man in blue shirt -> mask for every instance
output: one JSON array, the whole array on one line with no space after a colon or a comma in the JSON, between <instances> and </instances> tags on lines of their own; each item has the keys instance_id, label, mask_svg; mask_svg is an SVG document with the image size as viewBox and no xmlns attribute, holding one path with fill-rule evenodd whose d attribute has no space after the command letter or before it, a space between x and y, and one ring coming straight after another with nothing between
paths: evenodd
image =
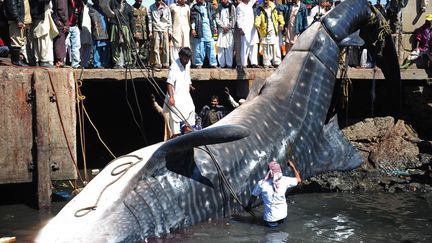
<instances>
[{"instance_id":1,"label":"man in blue shirt","mask_svg":"<svg viewBox=\"0 0 432 243\"><path fill-rule=\"evenodd\" d=\"M213 37L213 33L216 33L216 28L213 11L212 5L208 3L203 0L197 0L195 4L191 8L191 32L193 37L192 42L194 52L193 57L193 63L196 68L201 68L203 64L206 55L209 60L209 65L213 68L217 67L217 64L215 48Z\"/></svg>"}]
</instances>

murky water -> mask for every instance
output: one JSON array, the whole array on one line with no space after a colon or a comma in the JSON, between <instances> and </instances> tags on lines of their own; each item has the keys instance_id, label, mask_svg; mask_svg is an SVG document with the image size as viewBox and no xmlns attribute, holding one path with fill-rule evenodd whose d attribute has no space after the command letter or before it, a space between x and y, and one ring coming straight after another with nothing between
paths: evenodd
<instances>
[{"instance_id":1,"label":"murky water","mask_svg":"<svg viewBox=\"0 0 432 243\"><path fill-rule=\"evenodd\" d=\"M255 219L251 216L244 214L238 215L230 220L220 220L199 224L179 231L159 239L153 239L151 242L256 242L407 242L432 242L432 194L410 194L406 193L388 194L333 194L298 194L289 196L288 217L284 224L274 229L263 226L261 218ZM12 205L0 206L0 236L16 236L18 242L28 242L32 240L37 232L47 220L59 210L63 204L56 203L51 213L39 212L24 205ZM255 210L258 215L262 216L262 207Z\"/></svg>"}]
</instances>

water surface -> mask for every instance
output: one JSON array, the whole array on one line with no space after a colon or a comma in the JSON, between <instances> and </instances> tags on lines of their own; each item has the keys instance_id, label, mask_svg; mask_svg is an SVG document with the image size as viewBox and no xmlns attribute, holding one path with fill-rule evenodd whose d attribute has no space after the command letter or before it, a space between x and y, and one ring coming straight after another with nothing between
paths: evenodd
<instances>
[{"instance_id":1,"label":"water surface","mask_svg":"<svg viewBox=\"0 0 432 243\"><path fill-rule=\"evenodd\" d=\"M274 229L268 228L262 225L262 207L255 209L258 219L246 214L237 215L230 219L225 219L202 223L170 234L162 238L149 240L152 242L203 242L207 243L220 242L358 242L432 242L432 194L421 194L401 193L389 194L383 193L367 194L316 193L312 194L297 194L288 196L288 217L284 224ZM4 205L0 207L0 236L17 236L17 242L29 242L34 238L40 228L54 215L60 210L64 203L55 203L51 212L38 211L23 204Z\"/></svg>"}]
</instances>

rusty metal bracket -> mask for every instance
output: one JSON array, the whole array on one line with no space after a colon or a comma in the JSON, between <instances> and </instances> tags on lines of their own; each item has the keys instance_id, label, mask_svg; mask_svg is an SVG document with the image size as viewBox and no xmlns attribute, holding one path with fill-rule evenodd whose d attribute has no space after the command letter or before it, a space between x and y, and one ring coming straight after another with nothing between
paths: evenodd
<instances>
[{"instance_id":1,"label":"rusty metal bracket","mask_svg":"<svg viewBox=\"0 0 432 243\"><path fill-rule=\"evenodd\" d=\"M49 98L51 103L55 103L57 100L55 92L54 94L53 92L51 96L49 96Z\"/></svg>"},{"instance_id":2,"label":"rusty metal bracket","mask_svg":"<svg viewBox=\"0 0 432 243\"><path fill-rule=\"evenodd\" d=\"M57 162L53 162L51 165L51 167L52 171L56 171L60 169L60 168Z\"/></svg>"}]
</instances>

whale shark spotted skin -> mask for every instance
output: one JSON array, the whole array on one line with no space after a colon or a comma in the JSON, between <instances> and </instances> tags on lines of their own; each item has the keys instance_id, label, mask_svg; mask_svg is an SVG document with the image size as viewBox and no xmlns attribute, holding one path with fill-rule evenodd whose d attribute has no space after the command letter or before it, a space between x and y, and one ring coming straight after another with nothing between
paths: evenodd
<instances>
[{"instance_id":1,"label":"whale shark spotted skin","mask_svg":"<svg viewBox=\"0 0 432 243\"><path fill-rule=\"evenodd\" d=\"M313 24L300 36L297 42L274 73L265 80L257 80L251 89L246 102L221 120L208 128L140 149L112 162L73 199L39 232L35 242L137 242L203 221L222 217L242 209L220 185L221 179L212 156L220 167L240 201L246 202L254 185L266 174L268 161L275 160L281 163L284 174L293 174L286 162L289 158L295 163L303 179L325 172L350 170L359 166L363 161L357 150L344 138L334 118L325 122L332 98L340 52L338 44L352 33L366 25L373 14L366 0L345 0L320 21ZM384 51L387 59L396 59L395 52L390 49L391 42ZM382 67L385 76L390 72L399 71L398 66ZM89 206L92 210L82 211Z\"/></svg>"}]
</instances>

